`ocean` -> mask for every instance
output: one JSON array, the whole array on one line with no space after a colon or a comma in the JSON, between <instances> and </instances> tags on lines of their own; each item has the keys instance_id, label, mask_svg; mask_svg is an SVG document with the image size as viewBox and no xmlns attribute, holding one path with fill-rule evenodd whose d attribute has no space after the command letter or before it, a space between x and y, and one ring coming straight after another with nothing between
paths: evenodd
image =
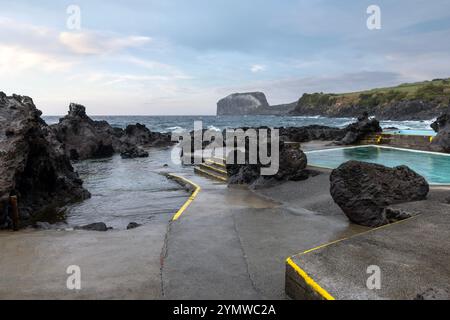
<instances>
[{"instance_id":1,"label":"ocean","mask_svg":"<svg viewBox=\"0 0 450 320\"><path fill-rule=\"evenodd\" d=\"M353 118L330 118L317 116L313 117L293 116L90 116L95 120L107 120L112 126L123 128L130 124L140 123L146 125L150 130L158 132L168 132L184 130L193 130L194 125L194 121L202 121L204 129L213 129L222 130L228 128L265 126L272 127L298 127L316 124L337 127L344 127L357 120ZM381 121L381 126L385 128L390 127L395 127L402 130L409 129L431 130L430 125L434 120L428 120L426 121ZM44 120L49 124L53 124L58 122L60 116L43 116Z\"/></svg>"},{"instance_id":2,"label":"ocean","mask_svg":"<svg viewBox=\"0 0 450 320\"><path fill-rule=\"evenodd\" d=\"M66 222L70 227L89 224L96 222L104 222L115 229L124 230L129 222L144 224L168 220L186 200L187 194L180 186L162 176L160 172L169 172L183 174L183 172L192 171L192 167L184 167L171 161L171 148L151 148L149 158L139 159L123 159L118 155L108 158L82 161L74 163L74 167L84 182L84 187L91 192L92 198L69 207L66 214ZM115 127L125 128L129 124L141 123L146 125L150 130L160 132L169 132L194 129L194 121L203 121L203 128L221 130L227 128L267 126L269 127L304 126L315 124L338 127L344 127L356 120L352 118L299 117L258 116L91 116L96 120L105 120ZM384 127L396 127L400 129L430 130L430 121L384 121L380 124ZM60 116L43 116L44 120L49 124L57 123ZM163 167L165 163L169 167Z\"/></svg>"}]
</instances>

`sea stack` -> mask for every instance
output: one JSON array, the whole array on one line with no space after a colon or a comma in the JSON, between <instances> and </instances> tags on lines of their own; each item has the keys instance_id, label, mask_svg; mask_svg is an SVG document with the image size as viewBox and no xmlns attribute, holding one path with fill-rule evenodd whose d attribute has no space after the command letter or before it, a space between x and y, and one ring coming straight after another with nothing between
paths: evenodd
<instances>
[{"instance_id":1,"label":"sea stack","mask_svg":"<svg viewBox=\"0 0 450 320\"><path fill-rule=\"evenodd\" d=\"M258 114L258 109L263 108L270 108L266 98L265 94L261 92L252 92L250 93L238 93L232 94L220 100L217 104L217 115L245 115Z\"/></svg>"}]
</instances>

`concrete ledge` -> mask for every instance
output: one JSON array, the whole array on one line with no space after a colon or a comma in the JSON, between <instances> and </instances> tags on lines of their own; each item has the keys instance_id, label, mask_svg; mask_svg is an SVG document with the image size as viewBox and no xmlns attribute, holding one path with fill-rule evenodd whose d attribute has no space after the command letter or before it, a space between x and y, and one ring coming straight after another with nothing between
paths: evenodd
<instances>
[{"instance_id":1,"label":"concrete ledge","mask_svg":"<svg viewBox=\"0 0 450 320\"><path fill-rule=\"evenodd\" d=\"M450 292L450 266L448 262L448 254L450 250L450 205L428 201L404 204L404 209L414 209L420 211L418 216L379 228L348 238L336 241L304 252L288 259L286 267L286 278L285 291L292 299L307 300L331 300L330 297L338 300L369 299L391 299L395 300L412 299L429 289L433 289L445 292ZM378 266L381 271L381 288L376 290L368 289L366 283L370 275L367 271L368 266Z\"/></svg>"},{"instance_id":2,"label":"concrete ledge","mask_svg":"<svg viewBox=\"0 0 450 320\"><path fill-rule=\"evenodd\" d=\"M176 221L180 218L183 213L190 205L195 199L201 190L201 187L193 182L183 177L173 174L169 174L166 176L170 179L176 180L176 181L184 186L186 185L190 186L193 190L192 194L191 195L181 208L177 211L172 219L172 221Z\"/></svg>"},{"instance_id":3,"label":"concrete ledge","mask_svg":"<svg viewBox=\"0 0 450 320\"><path fill-rule=\"evenodd\" d=\"M298 297L303 300L335 300L335 298L329 294L326 290L321 287L303 270L289 257L286 262L286 293L291 297Z\"/></svg>"},{"instance_id":4,"label":"concrete ledge","mask_svg":"<svg viewBox=\"0 0 450 320\"><path fill-rule=\"evenodd\" d=\"M431 147L431 143L434 137L430 136L410 135L393 134L383 133L379 142L379 144L391 146L396 147L426 151L432 151Z\"/></svg>"}]
</instances>

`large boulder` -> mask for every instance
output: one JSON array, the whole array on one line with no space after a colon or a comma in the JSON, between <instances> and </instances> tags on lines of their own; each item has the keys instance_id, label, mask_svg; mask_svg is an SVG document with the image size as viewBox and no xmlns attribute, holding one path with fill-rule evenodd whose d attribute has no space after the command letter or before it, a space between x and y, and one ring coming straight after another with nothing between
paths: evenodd
<instances>
[{"instance_id":1,"label":"large boulder","mask_svg":"<svg viewBox=\"0 0 450 320\"><path fill-rule=\"evenodd\" d=\"M127 147L123 147L123 149L120 154L123 159L130 159L141 158L145 158L149 157L149 153L143 149L134 145L130 145Z\"/></svg>"},{"instance_id":2,"label":"large boulder","mask_svg":"<svg viewBox=\"0 0 450 320\"><path fill-rule=\"evenodd\" d=\"M163 147L173 145L170 134L154 132L150 131L146 126L138 123L134 125L128 125L125 130L113 127L106 121L95 121L86 114L86 110L84 106L72 103L69 107L68 115L60 119L59 123L51 126L57 138L67 156L72 160L83 160L93 158L109 157L116 153L120 153L123 158L127 158L148 157L148 153L141 148L156 147Z\"/></svg>"},{"instance_id":3,"label":"large boulder","mask_svg":"<svg viewBox=\"0 0 450 320\"><path fill-rule=\"evenodd\" d=\"M439 117L437 119L431 126L438 134L432 141L431 147L434 151L450 153L450 105L448 110Z\"/></svg>"},{"instance_id":4,"label":"large boulder","mask_svg":"<svg viewBox=\"0 0 450 320\"><path fill-rule=\"evenodd\" d=\"M265 95L261 92L252 92L250 93L238 93L232 94L220 100L217 104L217 115L245 115L258 114L258 109L265 109L270 108Z\"/></svg>"},{"instance_id":5,"label":"large boulder","mask_svg":"<svg viewBox=\"0 0 450 320\"><path fill-rule=\"evenodd\" d=\"M84 106L77 104L71 103L69 107L69 112L65 117L60 119L59 123L51 126L58 140L62 145L67 156L72 160L82 160L92 158L98 158L112 156L121 143L118 136L118 132L105 121L95 121L88 117Z\"/></svg>"},{"instance_id":6,"label":"large boulder","mask_svg":"<svg viewBox=\"0 0 450 320\"><path fill-rule=\"evenodd\" d=\"M351 221L364 226L375 227L389 223L389 219L395 219L398 212L389 208L390 205L405 202L422 200L426 199L429 190L429 186L426 180L421 176L412 170L405 166L390 168L381 165L355 161L350 161L343 164L332 172L330 177L331 187L330 191L334 200L344 212Z\"/></svg>"},{"instance_id":7,"label":"large boulder","mask_svg":"<svg viewBox=\"0 0 450 320\"><path fill-rule=\"evenodd\" d=\"M124 133L121 139L122 142L139 146L148 147L165 147L173 145L175 143L171 140L171 136L169 133L165 133L153 132L144 125L138 123L134 125L128 125L124 131Z\"/></svg>"},{"instance_id":8,"label":"large boulder","mask_svg":"<svg viewBox=\"0 0 450 320\"><path fill-rule=\"evenodd\" d=\"M351 124L345 128L346 133L343 139L338 142L338 144L347 145L355 144L369 134L382 132L382 129L378 120L369 118L368 113L364 113L361 117L359 117L357 122Z\"/></svg>"},{"instance_id":9,"label":"large boulder","mask_svg":"<svg viewBox=\"0 0 450 320\"><path fill-rule=\"evenodd\" d=\"M73 229L78 230L94 231L105 232L112 229L112 228L107 227L107 226L105 223L101 222L96 222L98 223L94 223L87 225L81 226L77 226Z\"/></svg>"},{"instance_id":10,"label":"large boulder","mask_svg":"<svg viewBox=\"0 0 450 320\"><path fill-rule=\"evenodd\" d=\"M0 91L0 208L0 224L8 224L8 198L15 194L18 198L19 208L21 221L25 224L30 223L42 213L46 211L46 218L50 220L56 218L57 212L56 208L63 206L68 203L84 199L90 196L89 192L83 188L82 181L74 170L63 149L53 144L56 140L54 134L40 117L41 113L35 106L31 98L17 95L7 96Z\"/></svg>"},{"instance_id":11,"label":"large boulder","mask_svg":"<svg viewBox=\"0 0 450 320\"><path fill-rule=\"evenodd\" d=\"M249 164L248 155L246 155L246 164L233 164L228 161L227 166L227 170L229 177L229 184L246 184L256 186L267 186L280 181L295 181L307 179L309 175L306 170L307 162L307 157L298 144L280 143L279 164L279 169L277 173L271 176L261 176L261 168L263 167L260 163L256 164ZM235 159L237 159L237 154L243 152L238 150L235 153Z\"/></svg>"}]
</instances>

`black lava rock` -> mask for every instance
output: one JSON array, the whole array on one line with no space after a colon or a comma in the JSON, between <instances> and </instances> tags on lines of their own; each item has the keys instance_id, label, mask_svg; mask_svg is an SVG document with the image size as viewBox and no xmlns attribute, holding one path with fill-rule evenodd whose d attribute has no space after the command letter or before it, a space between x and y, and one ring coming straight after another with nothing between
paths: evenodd
<instances>
[{"instance_id":1,"label":"black lava rock","mask_svg":"<svg viewBox=\"0 0 450 320\"><path fill-rule=\"evenodd\" d=\"M429 186L426 180L421 176L406 166L401 166L393 168L389 168L381 165L355 161L350 161L343 164L338 168L333 171L330 177L331 187L330 191L334 200L340 207L351 221L364 226L375 227L389 223L389 221L399 219L408 216L404 213L387 208L393 204L426 199L429 190Z\"/></svg>"}]
</instances>

